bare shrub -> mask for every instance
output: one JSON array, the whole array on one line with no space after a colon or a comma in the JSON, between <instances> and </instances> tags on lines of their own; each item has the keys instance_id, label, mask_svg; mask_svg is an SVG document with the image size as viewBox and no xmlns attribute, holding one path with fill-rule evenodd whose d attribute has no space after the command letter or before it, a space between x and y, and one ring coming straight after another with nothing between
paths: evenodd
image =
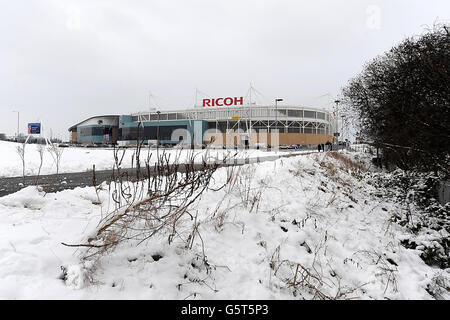
<instances>
[{"instance_id":1,"label":"bare shrub","mask_svg":"<svg viewBox=\"0 0 450 320\"><path fill-rule=\"evenodd\" d=\"M61 159L64 149L59 147L57 144L51 144L48 148L48 150L52 157L54 161L56 168L56 174L59 174L60 164Z\"/></svg>"},{"instance_id":2,"label":"bare shrub","mask_svg":"<svg viewBox=\"0 0 450 320\"><path fill-rule=\"evenodd\" d=\"M398 292L397 285L397 280L396 275L398 271L396 262L382 254L378 253L374 251L364 250L355 252L354 256L364 258L364 259L368 258L371 265L376 265L379 272L377 276L381 277L386 284L384 292L385 294L390 285L393 292Z\"/></svg>"},{"instance_id":3,"label":"bare shrub","mask_svg":"<svg viewBox=\"0 0 450 320\"><path fill-rule=\"evenodd\" d=\"M196 156L193 151L182 165L178 160L181 151L173 159L165 152L157 152L157 158L154 166L150 165L150 156L148 156L145 169L141 168L138 160L133 177L127 170L120 169L125 152L119 149L114 151L115 159L115 169L111 179L110 190L112 198L116 205L114 210L108 213L102 218L94 235L88 238L87 243L69 246L88 247L88 252L86 258L112 250L123 241L134 241L138 245L150 239L156 235L167 235L167 239L170 244L177 238L184 242L187 248L191 248L196 237L201 238L198 227L200 223L197 219L197 214L192 212L191 206L206 190L210 189L211 180L219 165L218 163L208 164L204 161L198 164L194 163ZM141 150L136 149L134 156ZM224 187L222 184L216 191Z\"/></svg>"},{"instance_id":4,"label":"bare shrub","mask_svg":"<svg viewBox=\"0 0 450 320\"><path fill-rule=\"evenodd\" d=\"M318 273L315 269L306 268L300 264L286 259L280 260L281 245L277 247L272 255L269 266L273 275L283 282L286 287L284 288L293 289L291 293L295 296L302 292L311 295L307 298L314 300L330 300L333 298L323 292L323 288L326 284L322 275Z\"/></svg>"},{"instance_id":5,"label":"bare shrub","mask_svg":"<svg viewBox=\"0 0 450 320\"><path fill-rule=\"evenodd\" d=\"M18 146L17 145L16 151L21 159L22 163L22 171L23 181L25 184L25 158L26 144L26 140L25 142Z\"/></svg>"},{"instance_id":6,"label":"bare shrub","mask_svg":"<svg viewBox=\"0 0 450 320\"><path fill-rule=\"evenodd\" d=\"M239 168L236 173L236 182L234 186L234 190L241 199L241 205L251 213L255 210L257 212L259 208L259 204L263 193L267 187L267 186L263 180L254 186L254 177L256 170L256 166L252 165L246 165Z\"/></svg>"},{"instance_id":7,"label":"bare shrub","mask_svg":"<svg viewBox=\"0 0 450 320\"><path fill-rule=\"evenodd\" d=\"M332 195L327 205L328 208L329 206L334 204L334 203L337 199L338 198L337 193L338 192L334 191L333 190Z\"/></svg>"},{"instance_id":8,"label":"bare shrub","mask_svg":"<svg viewBox=\"0 0 450 320\"><path fill-rule=\"evenodd\" d=\"M40 162L38 172L35 183L37 186L39 179L43 163L44 155L45 150L44 145L40 144L37 146L37 150L39 155Z\"/></svg>"},{"instance_id":9,"label":"bare shrub","mask_svg":"<svg viewBox=\"0 0 450 320\"><path fill-rule=\"evenodd\" d=\"M284 284L284 289L289 289L296 298L299 294L301 298L313 300L328 300L351 299L353 298L348 296L366 284L363 284L357 287L350 287L341 285L341 279L332 268L330 264L326 264L329 268L327 276L324 270L325 265L320 264L320 257L326 257L326 249L327 233L325 233L325 238L312 251L305 242L304 245L314 257L311 267L307 267L300 263L286 259L282 260L280 258L281 244L277 247L271 257L270 264L271 273Z\"/></svg>"},{"instance_id":10,"label":"bare shrub","mask_svg":"<svg viewBox=\"0 0 450 320\"><path fill-rule=\"evenodd\" d=\"M439 272L432 278L430 283L428 284L426 289L428 293L432 296L437 300L448 300L450 293L450 277L444 272Z\"/></svg>"},{"instance_id":11,"label":"bare shrub","mask_svg":"<svg viewBox=\"0 0 450 320\"><path fill-rule=\"evenodd\" d=\"M229 213L235 208L241 205L240 203L232 203L232 196L234 193L238 179L238 176L235 172L235 167L227 167L227 177L224 189L224 195L217 204L211 215L211 219L217 232L221 232L225 224L228 223L227 218Z\"/></svg>"}]
</instances>

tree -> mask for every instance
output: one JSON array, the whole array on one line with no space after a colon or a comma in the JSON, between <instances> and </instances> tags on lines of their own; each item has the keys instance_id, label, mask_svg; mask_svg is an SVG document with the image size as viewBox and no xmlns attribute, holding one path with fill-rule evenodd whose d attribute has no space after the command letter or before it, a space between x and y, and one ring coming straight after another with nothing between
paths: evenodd
<instances>
[{"instance_id":1,"label":"tree","mask_svg":"<svg viewBox=\"0 0 450 320\"><path fill-rule=\"evenodd\" d=\"M365 65L364 70L343 89L344 103L348 110L356 115L361 132L378 147L382 149L383 156L386 161L406 170L411 169L430 170L442 173L448 178L450 174L450 41L449 25L442 24L435 26L420 36L408 38L388 52Z\"/></svg>"}]
</instances>

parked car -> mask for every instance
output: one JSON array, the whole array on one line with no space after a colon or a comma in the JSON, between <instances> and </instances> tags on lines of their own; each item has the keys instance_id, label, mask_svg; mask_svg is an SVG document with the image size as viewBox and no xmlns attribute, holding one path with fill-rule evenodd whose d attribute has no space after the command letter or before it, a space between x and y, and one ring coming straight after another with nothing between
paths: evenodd
<instances>
[{"instance_id":1,"label":"parked car","mask_svg":"<svg viewBox=\"0 0 450 320\"><path fill-rule=\"evenodd\" d=\"M224 149L225 147L221 145L212 144L207 146L209 147L207 148L212 149Z\"/></svg>"},{"instance_id":2,"label":"parked car","mask_svg":"<svg viewBox=\"0 0 450 320\"><path fill-rule=\"evenodd\" d=\"M267 149L267 145L263 143L257 143L253 145L249 148L254 149Z\"/></svg>"},{"instance_id":3,"label":"parked car","mask_svg":"<svg viewBox=\"0 0 450 320\"><path fill-rule=\"evenodd\" d=\"M191 144L178 144L172 147L175 149L189 149L191 148Z\"/></svg>"}]
</instances>

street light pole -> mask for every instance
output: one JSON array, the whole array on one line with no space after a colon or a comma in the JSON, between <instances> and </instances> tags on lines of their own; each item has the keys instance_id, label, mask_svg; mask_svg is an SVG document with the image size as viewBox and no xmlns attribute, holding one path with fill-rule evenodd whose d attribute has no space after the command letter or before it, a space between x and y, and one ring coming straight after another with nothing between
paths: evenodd
<instances>
[{"instance_id":1,"label":"street light pole","mask_svg":"<svg viewBox=\"0 0 450 320\"><path fill-rule=\"evenodd\" d=\"M160 139L160 113L162 112L158 111L157 112L158 116L158 120L157 135L157 149L159 149Z\"/></svg>"},{"instance_id":2,"label":"street light pole","mask_svg":"<svg viewBox=\"0 0 450 320\"><path fill-rule=\"evenodd\" d=\"M344 141L345 137L345 135L346 131L345 133L344 121L345 115L341 115L341 120L342 118L341 122L342 126L341 132L342 130L342 141Z\"/></svg>"},{"instance_id":3,"label":"street light pole","mask_svg":"<svg viewBox=\"0 0 450 320\"><path fill-rule=\"evenodd\" d=\"M336 130L335 135L337 139L338 145L339 143L339 131L338 126L339 116L338 111L339 111L338 107L339 109L339 103L342 101L338 100L335 100L336 106Z\"/></svg>"},{"instance_id":4,"label":"street light pole","mask_svg":"<svg viewBox=\"0 0 450 320\"><path fill-rule=\"evenodd\" d=\"M284 100L282 99L275 99L275 108L276 106L275 110L275 114L276 116L275 121L275 125L277 125L277 120L278 122L277 117L277 104L278 102L282 102Z\"/></svg>"}]
</instances>

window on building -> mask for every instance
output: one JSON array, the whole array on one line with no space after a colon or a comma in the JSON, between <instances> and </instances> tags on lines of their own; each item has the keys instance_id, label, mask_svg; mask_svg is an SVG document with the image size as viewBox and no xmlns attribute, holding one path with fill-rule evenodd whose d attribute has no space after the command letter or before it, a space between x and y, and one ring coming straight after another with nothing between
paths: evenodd
<instances>
[{"instance_id":1,"label":"window on building","mask_svg":"<svg viewBox=\"0 0 450 320\"><path fill-rule=\"evenodd\" d=\"M85 136L83 137L90 136L102 136L108 134L112 134L112 128L110 127L106 127L100 126L98 127L84 127L80 128L80 136Z\"/></svg>"},{"instance_id":2,"label":"window on building","mask_svg":"<svg viewBox=\"0 0 450 320\"><path fill-rule=\"evenodd\" d=\"M303 116L303 110L288 110L288 116L291 117L302 118Z\"/></svg>"},{"instance_id":3,"label":"window on building","mask_svg":"<svg viewBox=\"0 0 450 320\"><path fill-rule=\"evenodd\" d=\"M131 140L137 140L139 136L139 140L158 140L158 126L146 126L139 128L139 133L137 127L124 127L119 130L120 140L128 141ZM175 126L159 126L159 140L172 140L172 133L177 129L187 129L187 125L177 125Z\"/></svg>"},{"instance_id":4,"label":"window on building","mask_svg":"<svg viewBox=\"0 0 450 320\"><path fill-rule=\"evenodd\" d=\"M315 119L316 117L316 113L315 111L311 111L305 110L304 113L304 118L310 118Z\"/></svg>"}]
</instances>

